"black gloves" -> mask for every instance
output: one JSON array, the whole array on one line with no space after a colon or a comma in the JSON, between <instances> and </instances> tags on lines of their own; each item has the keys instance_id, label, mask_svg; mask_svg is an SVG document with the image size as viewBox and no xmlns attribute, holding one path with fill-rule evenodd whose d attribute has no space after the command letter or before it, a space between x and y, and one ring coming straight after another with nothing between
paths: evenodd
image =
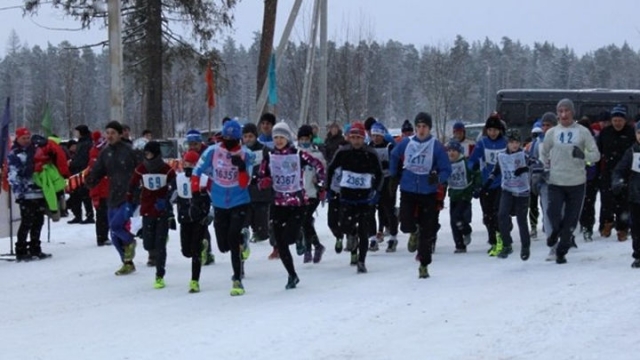
<instances>
[{"instance_id":1,"label":"black gloves","mask_svg":"<svg viewBox=\"0 0 640 360\"><path fill-rule=\"evenodd\" d=\"M618 196L622 195L623 192L625 187L625 183L622 181L617 181L619 182L613 183L611 189L612 193L616 196Z\"/></svg>"},{"instance_id":2,"label":"black gloves","mask_svg":"<svg viewBox=\"0 0 640 360\"><path fill-rule=\"evenodd\" d=\"M437 172L435 171L431 171L428 178L428 182L431 186L432 185L438 184L439 180L439 177Z\"/></svg>"},{"instance_id":3,"label":"black gloves","mask_svg":"<svg viewBox=\"0 0 640 360\"><path fill-rule=\"evenodd\" d=\"M246 164L242 158L241 159L240 155L235 155L231 156L231 161L233 165L237 167L240 172L245 171L246 171Z\"/></svg>"},{"instance_id":4,"label":"black gloves","mask_svg":"<svg viewBox=\"0 0 640 360\"><path fill-rule=\"evenodd\" d=\"M516 177L521 175L525 173L529 170L528 167L524 166L524 167L517 168L514 172L514 174Z\"/></svg>"},{"instance_id":5,"label":"black gloves","mask_svg":"<svg viewBox=\"0 0 640 360\"><path fill-rule=\"evenodd\" d=\"M581 159L583 160L585 159L585 155L583 151L577 146L574 146L573 149L572 154L573 158Z\"/></svg>"}]
</instances>

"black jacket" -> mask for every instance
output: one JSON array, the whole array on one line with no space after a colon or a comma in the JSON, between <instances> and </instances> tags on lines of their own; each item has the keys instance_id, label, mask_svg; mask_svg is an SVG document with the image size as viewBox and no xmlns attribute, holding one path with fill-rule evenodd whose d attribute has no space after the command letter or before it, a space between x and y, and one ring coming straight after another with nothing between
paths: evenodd
<instances>
[{"instance_id":1,"label":"black jacket","mask_svg":"<svg viewBox=\"0 0 640 360\"><path fill-rule=\"evenodd\" d=\"M624 154L621 159L617 164L613 172L611 184L606 184L614 186L618 183L622 182L626 185L628 192L624 194L627 195L627 200L631 203L640 204L640 167L638 163L634 161L633 156L634 152L640 154L640 144L636 143L629 148ZM636 171L633 170L634 167Z\"/></svg>"},{"instance_id":2,"label":"black jacket","mask_svg":"<svg viewBox=\"0 0 640 360\"><path fill-rule=\"evenodd\" d=\"M109 145L101 151L85 182L90 187L96 186L104 176L108 176L109 186L108 208L115 208L119 206L127 200L127 193L129 189L129 183L133 173L138 163L135 152L130 145L122 141L120 141L113 145Z\"/></svg>"},{"instance_id":3,"label":"black jacket","mask_svg":"<svg viewBox=\"0 0 640 360\"><path fill-rule=\"evenodd\" d=\"M338 150L340 146L347 145L348 143L344 138L342 131L339 131L337 135L333 136L331 134L327 135L324 146L324 156L327 162L328 163L332 161L335 154Z\"/></svg>"},{"instance_id":4,"label":"black jacket","mask_svg":"<svg viewBox=\"0 0 640 360\"><path fill-rule=\"evenodd\" d=\"M252 151L256 156L255 166L253 168L251 181L249 186L249 190L251 202L271 202L273 197L272 191L271 187L262 190L258 189L258 176L260 167L262 160L265 156L265 151L268 151L268 148L260 142L256 141L254 145L247 148Z\"/></svg>"},{"instance_id":5,"label":"black jacket","mask_svg":"<svg viewBox=\"0 0 640 360\"><path fill-rule=\"evenodd\" d=\"M615 167L627 150L636 142L634 128L630 125L625 125L620 131L616 131L612 126L608 126L600 132L597 141L598 148L601 154L601 165L600 169L604 177L610 177Z\"/></svg>"},{"instance_id":6,"label":"black jacket","mask_svg":"<svg viewBox=\"0 0 640 360\"><path fill-rule=\"evenodd\" d=\"M340 187L340 198L341 202L355 204L362 204L371 203L375 200L372 197L381 191L384 179L382 168L377 152L372 148L366 145L359 149L355 149L350 145L345 145L338 150L335 155L328 168L327 177L327 188L331 188L330 182L334 180L334 174L337 170L341 171L341 178L345 177L345 172L350 172L358 174L372 174L371 187L366 189L360 188Z\"/></svg>"},{"instance_id":7,"label":"black jacket","mask_svg":"<svg viewBox=\"0 0 640 360\"><path fill-rule=\"evenodd\" d=\"M93 145L91 138L87 136L81 136L78 140L76 147L76 152L73 156L70 163L69 168L71 174L76 174L82 171L87 168L89 161L89 152Z\"/></svg>"}]
</instances>

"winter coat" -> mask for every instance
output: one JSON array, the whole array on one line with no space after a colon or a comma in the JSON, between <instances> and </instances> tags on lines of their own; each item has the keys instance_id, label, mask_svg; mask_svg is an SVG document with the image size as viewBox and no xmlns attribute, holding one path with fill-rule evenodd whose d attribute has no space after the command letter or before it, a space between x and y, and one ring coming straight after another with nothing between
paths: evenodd
<instances>
[{"instance_id":1,"label":"winter coat","mask_svg":"<svg viewBox=\"0 0 640 360\"><path fill-rule=\"evenodd\" d=\"M431 135L422 141L415 136L406 138L395 147L391 153L390 166L390 175L397 178L400 174L398 169L402 167L402 173L400 179L400 191L421 194L435 194L438 190L438 184L446 182L451 174L451 165L446 151L443 145ZM435 184L429 184L429 173L434 171L438 174L438 182ZM411 149L427 146L424 151L411 158ZM418 172L413 168L416 166L425 166Z\"/></svg>"},{"instance_id":2,"label":"winter coat","mask_svg":"<svg viewBox=\"0 0 640 360\"><path fill-rule=\"evenodd\" d=\"M452 172L447 182L448 184L448 193L451 201L471 201L474 190L482 186L480 172L471 168L468 163L468 160L462 153L460 158L451 164L452 168Z\"/></svg>"},{"instance_id":3,"label":"winter coat","mask_svg":"<svg viewBox=\"0 0 640 360\"><path fill-rule=\"evenodd\" d=\"M76 174L81 172L88 166L90 157L90 151L93 146L93 142L89 136L81 136L78 140L76 147L76 151L71 160L69 167L71 174Z\"/></svg>"},{"instance_id":4,"label":"winter coat","mask_svg":"<svg viewBox=\"0 0 640 360\"><path fill-rule=\"evenodd\" d=\"M34 181L36 185L42 189L48 207L52 212L56 212L59 208L58 198L57 194L65 189L66 183L64 179L56 167L51 164L45 164L40 172L34 172Z\"/></svg>"},{"instance_id":5,"label":"winter coat","mask_svg":"<svg viewBox=\"0 0 640 360\"><path fill-rule=\"evenodd\" d=\"M22 147L15 141L7 157L8 169L8 179L11 189L17 200L28 199L39 199L43 198L43 194L42 189L37 186L33 180L34 168L34 163L33 159L36 151L35 145L31 144L26 147Z\"/></svg>"},{"instance_id":6,"label":"winter coat","mask_svg":"<svg viewBox=\"0 0 640 360\"><path fill-rule=\"evenodd\" d=\"M304 165L303 170L304 189L308 198L318 198L319 190L317 174L315 167L309 164L305 166ZM319 148L312 144L310 148L305 149L311 156L321 161L323 167L326 168L326 163L323 155Z\"/></svg>"},{"instance_id":7,"label":"winter coat","mask_svg":"<svg viewBox=\"0 0 640 360\"><path fill-rule=\"evenodd\" d=\"M340 146L347 145L348 143L344 138L343 134L340 129L336 135L332 135L329 133L326 138L324 144L325 144L324 149L325 153L324 154L325 159L329 164L333 159L335 154L338 150Z\"/></svg>"},{"instance_id":8,"label":"winter coat","mask_svg":"<svg viewBox=\"0 0 640 360\"><path fill-rule=\"evenodd\" d=\"M206 191L202 191L192 192L189 184L193 169L187 167L184 172L176 174L177 190L176 188L177 220L180 224L186 225L200 222L209 215L211 208L211 199L209 193ZM188 187L182 188L181 189L181 184Z\"/></svg>"},{"instance_id":9,"label":"winter coat","mask_svg":"<svg viewBox=\"0 0 640 360\"><path fill-rule=\"evenodd\" d=\"M334 181L338 182L340 195L340 202L348 204L375 204L384 183L384 175L377 152L373 148L366 146L356 149L349 144L339 148L329 165L327 173L327 178L329 182L327 188L336 188ZM334 176L337 170L341 172L338 176Z\"/></svg>"},{"instance_id":10,"label":"winter coat","mask_svg":"<svg viewBox=\"0 0 640 360\"><path fill-rule=\"evenodd\" d=\"M597 145L601 155L600 166L601 173L604 178L610 179L613 171L617 164L628 149L636 143L635 132L634 128L630 125L625 125L619 132L612 126L605 127L600 133L597 139Z\"/></svg>"},{"instance_id":11,"label":"winter coat","mask_svg":"<svg viewBox=\"0 0 640 360\"><path fill-rule=\"evenodd\" d=\"M264 144L256 141L253 145L247 148L252 151L255 156L254 165L252 173L251 181L249 187L251 202L271 202L273 197L272 190L271 188L263 189L259 189L258 183L258 179L259 171L262 160L264 156L264 152L269 150Z\"/></svg>"},{"instance_id":12,"label":"winter coat","mask_svg":"<svg viewBox=\"0 0 640 360\"><path fill-rule=\"evenodd\" d=\"M307 196L304 190L303 177L303 169L308 165L313 166L316 170L318 183L324 183L325 175L325 170L321 161L313 157L307 152L299 150L290 144L282 149L271 149L266 152L261 164L259 172L259 182L263 184L267 183L273 188L274 194L273 204L277 206L303 206L307 204ZM281 167L277 164L286 159L284 158L291 155L297 155L296 162L283 162ZM282 170L284 173L275 173ZM267 187L261 185L261 189Z\"/></svg>"},{"instance_id":13,"label":"winter coat","mask_svg":"<svg viewBox=\"0 0 640 360\"><path fill-rule=\"evenodd\" d=\"M481 169L482 183L486 182L498 160L498 154L505 151L507 146L507 142L503 136L499 135L495 140L491 140L488 136L484 136L477 142L469 159L469 165L474 169ZM494 189L500 187L501 183L501 177L496 176L490 186L490 189Z\"/></svg>"},{"instance_id":14,"label":"winter coat","mask_svg":"<svg viewBox=\"0 0 640 360\"><path fill-rule=\"evenodd\" d=\"M140 193L139 199L141 216L156 218L163 216L170 212L170 205L169 205L171 194L175 189L175 180L176 176L175 172L168 164L164 162L160 155L150 160L146 159L137 166L130 180L129 189L129 194L135 194ZM137 203L137 199L128 198L130 202Z\"/></svg>"},{"instance_id":15,"label":"winter coat","mask_svg":"<svg viewBox=\"0 0 640 360\"><path fill-rule=\"evenodd\" d=\"M611 182L608 186L621 182L627 185L627 200L631 203L640 204L640 144L634 143L624 154L614 169ZM637 221L639 219L633 219L633 221Z\"/></svg>"},{"instance_id":16,"label":"winter coat","mask_svg":"<svg viewBox=\"0 0 640 360\"><path fill-rule=\"evenodd\" d=\"M34 172L41 172L46 164L51 164L57 168L57 169L64 178L68 178L71 174L69 170L66 154L62 148L54 141L43 137L39 135L34 135L32 138L36 148L33 160L34 160Z\"/></svg>"},{"instance_id":17,"label":"winter coat","mask_svg":"<svg viewBox=\"0 0 640 360\"><path fill-rule=\"evenodd\" d=\"M85 182L91 188L97 186L106 175L109 179L109 187L108 208L116 208L127 201L127 195L131 178L137 165L137 160L136 155L130 144L120 141L112 145L110 144L101 151Z\"/></svg>"},{"instance_id":18,"label":"winter coat","mask_svg":"<svg viewBox=\"0 0 640 360\"><path fill-rule=\"evenodd\" d=\"M269 148L273 148L274 147L274 143L272 135L268 135L262 134L258 136L258 142L262 143L264 145Z\"/></svg>"},{"instance_id":19,"label":"winter coat","mask_svg":"<svg viewBox=\"0 0 640 360\"><path fill-rule=\"evenodd\" d=\"M549 168L549 179L547 183L560 186L574 186L586 183L586 164L593 164L601 158L595 141L589 130L585 127L575 122L569 126L557 125L546 132L541 152L541 160L547 170ZM576 158L573 155L575 147L579 148L584 154L584 159Z\"/></svg>"},{"instance_id":20,"label":"winter coat","mask_svg":"<svg viewBox=\"0 0 640 360\"><path fill-rule=\"evenodd\" d=\"M230 150L226 149L222 143L220 143L209 146L201 156L193 171L192 180L192 190L194 193L200 189L201 175L212 174L211 199L213 206L218 208L229 209L241 205L250 203L251 200L248 187L255 157L247 148L238 146ZM232 164L230 157L238 154L244 161L246 168L244 171L239 171L238 167Z\"/></svg>"},{"instance_id":21,"label":"winter coat","mask_svg":"<svg viewBox=\"0 0 640 360\"><path fill-rule=\"evenodd\" d=\"M98 207L100 199L104 199L108 198L109 192L109 181L107 177L102 177L104 178L100 179L97 185L90 189L90 196L93 202L95 207ZM106 141L102 141L94 144L90 150L89 155L89 160L87 169L85 171L86 175L92 169L102 149L106 148Z\"/></svg>"}]
</instances>

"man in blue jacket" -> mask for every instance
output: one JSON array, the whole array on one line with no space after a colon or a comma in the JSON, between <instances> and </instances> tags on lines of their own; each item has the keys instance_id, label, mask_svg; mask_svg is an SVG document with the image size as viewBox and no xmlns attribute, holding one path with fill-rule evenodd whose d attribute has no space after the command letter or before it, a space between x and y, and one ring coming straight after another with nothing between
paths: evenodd
<instances>
[{"instance_id":1,"label":"man in blue jacket","mask_svg":"<svg viewBox=\"0 0 640 360\"><path fill-rule=\"evenodd\" d=\"M446 151L443 145L434 137L430 133L432 126L432 118L428 113L420 112L415 116L415 135L404 139L395 147L391 154L389 169L390 175L395 178L400 178L400 225L402 233L411 233L413 237L418 239L418 257L420 261L419 278L429 278L427 266L431 263L431 253L432 245L437 233L437 219L435 215L437 211L436 195L439 184L447 181L451 173L451 165Z\"/></svg>"}]
</instances>

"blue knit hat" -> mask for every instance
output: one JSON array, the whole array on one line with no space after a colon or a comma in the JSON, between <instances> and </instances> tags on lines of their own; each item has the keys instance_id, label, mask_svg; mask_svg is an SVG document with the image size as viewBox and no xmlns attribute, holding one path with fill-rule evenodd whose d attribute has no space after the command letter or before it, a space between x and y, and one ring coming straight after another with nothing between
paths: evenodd
<instances>
[{"instance_id":1,"label":"blue knit hat","mask_svg":"<svg viewBox=\"0 0 640 360\"><path fill-rule=\"evenodd\" d=\"M636 123L635 128L636 132L640 131L640 121Z\"/></svg>"},{"instance_id":2,"label":"blue knit hat","mask_svg":"<svg viewBox=\"0 0 640 360\"><path fill-rule=\"evenodd\" d=\"M385 129L384 125L379 122L377 122L373 124L370 131L371 133L371 135L379 135L384 136L386 132L386 127Z\"/></svg>"},{"instance_id":3,"label":"blue knit hat","mask_svg":"<svg viewBox=\"0 0 640 360\"><path fill-rule=\"evenodd\" d=\"M462 130L463 131L465 130L465 126L464 123L460 122L457 122L453 124L452 130L454 131L458 131Z\"/></svg>"},{"instance_id":4,"label":"blue knit hat","mask_svg":"<svg viewBox=\"0 0 640 360\"><path fill-rule=\"evenodd\" d=\"M621 104L616 104L611 111L611 117L621 117L626 118L627 112L627 107Z\"/></svg>"},{"instance_id":5,"label":"blue knit hat","mask_svg":"<svg viewBox=\"0 0 640 360\"><path fill-rule=\"evenodd\" d=\"M237 140L240 140L242 137L242 126L235 120L231 120L226 122L223 126L223 128L221 134L223 138L229 138Z\"/></svg>"},{"instance_id":6,"label":"blue knit hat","mask_svg":"<svg viewBox=\"0 0 640 360\"><path fill-rule=\"evenodd\" d=\"M456 140L450 140L446 146L447 150L454 150L460 153L464 153L464 150L461 144L461 143Z\"/></svg>"},{"instance_id":7,"label":"blue knit hat","mask_svg":"<svg viewBox=\"0 0 640 360\"><path fill-rule=\"evenodd\" d=\"M195 129L190 129L186 134L186 142L190 143L191 142L202 142L202 137L201 132Z\"/></svg>"}]
</instances>

